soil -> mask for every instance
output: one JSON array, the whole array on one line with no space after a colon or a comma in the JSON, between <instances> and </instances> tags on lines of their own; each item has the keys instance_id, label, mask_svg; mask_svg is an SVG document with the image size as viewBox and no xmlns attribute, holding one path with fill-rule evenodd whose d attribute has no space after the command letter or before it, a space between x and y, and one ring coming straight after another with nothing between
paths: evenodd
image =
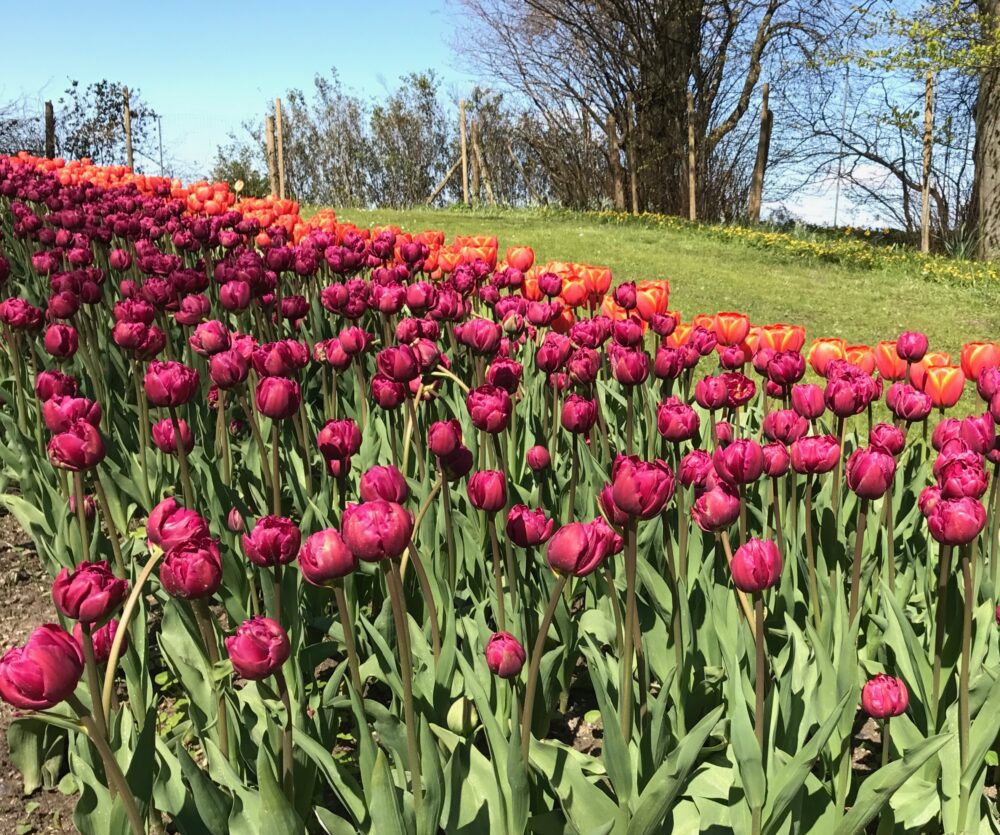
<instances>
[{"instance_id":1,"label":"soil","mask_svg":"<svg viewBox=\"0 0 1000 835\"><path fill-rule=\"evenodd\" d=\"M0 601L0 653L24 641L31 630L42 623L58 621L50 595L51 581L27 536L9 513L0 516ZM44 835L48 833L77 833L71 819L76 799L55 790L39 790L28 796L24 795L21 776L11 762L6 741L7 730L15 711L7 703L0 702L0 833L12 835Z\"/></svg>"}]
</instances>

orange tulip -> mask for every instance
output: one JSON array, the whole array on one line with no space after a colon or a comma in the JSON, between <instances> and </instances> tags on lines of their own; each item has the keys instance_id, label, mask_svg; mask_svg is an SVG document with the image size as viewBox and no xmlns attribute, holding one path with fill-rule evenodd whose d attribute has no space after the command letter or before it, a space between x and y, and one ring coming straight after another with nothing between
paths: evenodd
<instances>
[{"instance_id":1,"label":"orange tulip","mask_svg":"<svg viewBox=\"0 0 1000 835\"><path fill-rule=\"evenodd\" d=\"M876 360L875 355L870 346L864 345L856 345L854 346L848 346L846 350L846 358L848 362L863 369L869 374L873 374L876 366Z\"/></svg>"},{"instance_id":2,"label":"orange tulip","mask_svg":"<svg viewBox=\"0 0 1000 835\"><path fill-rule=\"evenodd\" d=\"M678 322L676 328L665 340L667 346L676 348L687 344L695 327L692 323L682 323Z\"/></svg>"},{"instance_id":3,"label":"orange tulip","mask_svg":"<svg viewBox=\"0 0 1000 835\"><path fill-rule=\"evenodd\" d=\"M914 387L920 390L923 390L927 368L949 366L951 363L951 354L942 352L927 352L919 363L915 363L910 366L910 380Z\"/></svg>"},{"instance_id":4,"label":"orange tulip","mask_svg":"<svg viewBox=\"0 0 1000 835\"><path fill-rule=\"evenodd\" d=\"M692 324L693 327L701 327L714 332L715 317L704 314L699 314L693 317Z\"/></svg>"},{"instance_id":5,"label":"orange tulip","mask_svg":"<svg viewBox=\"0 0 1000 835\"><path fill-rule=\"evenodd\" d=\"M522 246L515 246L507 249L506 254L506 260L509 266L522 272L526 271L533 265L535 255L532 247Z\"/></svg>"},{"instance_id":6,"label":"orange tulip","mask_svg":"<svg viewBox=\"0 0 1000 835\"><path fill-rule=\"evenodd\" d=\"M585 283L582 279L564 280L560 296L561 300L569 307L577 307L585 303L589 299L590 295Z\"/></svg>"},{"instance_id":7,"label":"orange tulip","mask_svg":"<svg viewBox=\"0 0 1000 835\"><path fill-rule=\"evenodd\" d=\"M847 349L846 342L839 338L821 338L813 341L808 353L807 359L814 371L821 376L825 376L827 367L832 360L847 360Z\"/></svg>"},{"instance_id":8,"label":"orange tulip","mask_svg":"<svg viewBox=\"0 0 1000 835\"><path fill-rule=\"evenodd\" d=\"M906 362L898 356L895 341L881 341L876 346L874 350L875 363L880 375L885 379L891 381L903 380L906 372Z\"/></svg>"},{"instance_id":9,"label":"orange tulip","mask_svg":"<svg viewBox=\"0 0 1000 835\"><path fill-rule=\"evenodd\" d=\"M949 408L955 405L961 397L964 388L965 378L961 367L950 366L934 366L927 368L924 384L924 391L930 398L933 405L939 408Z\"/></svg>"},{"instance_id":10,"label":"orange tulip","mask_svg":"<svg viewBox=\"0 0 1000 835\"><path fill-rule=\"evenodd\" d=\"M636 282L636 310L640 318L648 322L654 315L663 314L667 311L669 296L669 282L665 280L656 281L648 280Z\"/></svg>"},{"instance_id":11,"label":"orange tulip","mask_svg":"<svg viewBox=\"0 0 1000 835\"><path fill-rule=\"evenodd\" d=\"M725 346L737 345L745 340L748 334L750 327L749 317L745 314L736 312L720 312L714 318L712 329L719 343Z\"/></svg>"},{"instance_id":12,"label":"orange tulip","mask_svg":"<svg viewBox=\"0 0 1000 835\"><path fill-rule=\"evenodd\" d=\"M556 332L562 334L567 333L575 322L576 319L573 311L568 308L564 308L556 318L551 322L551 328Z\"/></svg>"},{"instance_id":13,"label":"orange tulip","mask_svg":"<svg viewBox=\"0 0 1000 835\"><path fill-rule=\"evenodd\" d=\"M609 267L595 267L587 265L578 265L577 271L581 276L591 294L598 300L606 294L610 288L612 281L612 273Z\"/></svg>"},{"instance_id":14,"label":"orange tulip","mask_svg":"<svg viewBox=\"0 0 1000 835\"><path fill-rule=\"evenodd\" d=\"M983 369L1000 366L1000 345L994 342L974 342L963 345L961 353L961 368L966 378L977 381Z\"/></svg>"}]
</instances>

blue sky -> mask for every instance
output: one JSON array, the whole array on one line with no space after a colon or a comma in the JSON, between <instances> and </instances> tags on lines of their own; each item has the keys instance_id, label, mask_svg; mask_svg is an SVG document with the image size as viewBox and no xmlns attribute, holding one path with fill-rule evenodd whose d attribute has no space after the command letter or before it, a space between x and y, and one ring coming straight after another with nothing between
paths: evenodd
<instances>
[{"instance_id":1,"label":"blue sky","mask_svg":"<svg viewBox=\"0 0 1000 835\"><path fill-rule=\"evenodd\" d=\"M162 116L165 156L172 157L180 175L196 173L202 160L208 169L218 146L246 118L262 115L267 104L290 87L308 88L315 74L337 69L346 88L361 94L378 94L408 72L433 68L444 81L446 91L466 89L472 82L451 56L452 19L459 9L445 0L382 0L374 4L343 2L288 3L245 0L238 2L171 0L161 3L99 0L86 4L68 1L29 3L2 2L6 33L3 49L4 68L0 76L0 101L25 96L40 109L45 99L57 100L71 77L85 83L106 78L139 88L145 100Z\"/></svg>"}]
</instances>

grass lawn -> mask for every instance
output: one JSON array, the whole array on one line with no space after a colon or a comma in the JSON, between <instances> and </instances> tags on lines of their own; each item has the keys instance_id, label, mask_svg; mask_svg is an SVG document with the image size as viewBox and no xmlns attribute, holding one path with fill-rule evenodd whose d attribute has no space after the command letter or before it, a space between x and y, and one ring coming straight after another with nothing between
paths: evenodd
<instances>
[{"instance_id":1,"label":"grass lawn","mask_svg":"<svg viewBox=\"0 0 1000 835\"><path fill-rule=\"evenodd\" d=\"M956 364L963 342L1000 339L1000 286L935 283L902 266L878 269L854 269L841 264L826 264L814 259L794 259L786 255L733 242L722 241L694 230L651 228L640 221L622 226L607 224L582 215L503 210L337 210L338 219L364 226L390 223L408 231L442 229L449 237L456 234L491 234L499 237L501 258L508 245L532 245L539 261L560 260L611 266L615 279L669 278L671 287L670 305L688 321L695 314L731 310L745 311L754 323L790 322L806 326L808 337L841 336L851 344L874 344L880 340L894 339L902 330L922 330L928 334L932 349L950 351Z\"/></svg>"}]
</instances>

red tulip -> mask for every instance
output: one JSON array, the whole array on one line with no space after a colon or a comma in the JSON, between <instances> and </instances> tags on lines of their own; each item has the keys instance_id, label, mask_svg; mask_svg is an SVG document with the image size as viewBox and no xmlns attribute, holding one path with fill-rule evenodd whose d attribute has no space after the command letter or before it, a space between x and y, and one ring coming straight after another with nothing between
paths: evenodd
<instances>
[{"instance_id":1,"label":"red tulip","mask_svg":"<svg viewBox=\"0 0 1000 835\"><path fill-rule=\"evenodd\" d=\"M492 434L499 433L508 427L513 408L513 404L510 395L504 390L496 386L484 385L477 388L470 390L466 398L466 405L473 424L477 429Z\"/></svg>"},{"instance_id":2,"label":"red tulip","mask_svg":"<svg viewBox=\"0 0 1000 835\"><path fill-rule=\"evenodd\" d=\"M670 468L662 459L651 462L642 461L636 456L617 455L612 470L612 495L615 504L622 512L639 519L648 520L658 515L673 496L675 489L674 477Z\"/></svg>"},{"instance_id":3,"label":"red tulip","mask_svg":"<svg viewBox=\"0 0 1000 835\"><path fill-rule=\"evenodd\" d=\"M749 484L757 480L763 472L764 460L763 453L760 445L755 441L747 439L739 439L724 447L720 445L713 454L713 461L716 472L726 482L733 485L742 485Z\"/></svg>"},{"instance_id":4,"label":"red tulip","mask_svg":"<svg viewBox=\"0 0 1000 835\"><path fill-rule=\"evenodd\" d=\"M517 504L512 507L508 514L505 527L506 534L515 545L522 548L532 547L546 542L552 535L555 525L554 520L548 519L542 509L529 509L527 505Z\"/></svg>"},{"instance_id":5,"label":"red tulip","mask_svg":"<svg viewBox=\"0 0 1000 835\"><path fill-rule=\"evenodd\" d=\"M84 420L75 420L63 431L53 436L48 445L48 455L54 466L74 472L86 471L95 467L104 459L106 452L102 436L96 427Z\"/></svg>"},{"instance_id":6,"label":"red tulip","mask_svg":"<svg viewBox=\"0 0 1000 835\"><path fill-rule=\"evenodd\" d=\"M694 449L682 457L678 472L679 479L685 487L695 486L700 487L705 486L709 478L715 475L714 465L710 454L700 449Z\"/></svg>"},{"instance_id":7,"label":"red tulip","mask_svg":"<svg viewBox=\"0 0 1000 835\"><path fill-rule=\"evenodd\" d=\"M982 456L978 453L970 451L942 453L932 469L944 499L955 499L965 497L980 499L986 492L988 485L988 475L983 465Z\"/></svg>"},{"instance_id":8,"label":"red tulip","mask_svg":"<svg viewBox=\"0 0 1000 835\"><path fill-rule=\"evenodd\" d=\"M93 562L83 561L74 569L62 568L52 585L52 596L57 609L65 616L88 624L104 620L121 605L128 591L128 581L115 577L107 561Z\"/></svg>"},{"instance_id":9,"label":"red tulip","mask_svg":"<svg viewBox=\"0 0 1000 835\"><path fill-rule=\"evenodd\" d=\"M250 534L243 534L242 541L244 553L251 562L262 567L271 567L288 563L295 559L300 547L301 533L297 525L291 519L270 515L259 518Z\"/></svg>"},{"instance_id":10,"label":"red tulip","mask_svg":"<svg viewBox=\"0 0 1000 835\"><path fill-rule=\"evenodd\" d=\"M956 499L941 499L933 504L926 514L929 530L935 540L946 545L961 545L969 543L977 537L985 525L986 517L985 509L980 501L970 496Z\"/></svg>"},{"instance_id":11,"label":"red tulip","mask_svg":"<svg viewBox=\"0 0 1000 835\"><path fill-rule=\"evenodd\" d=\"M587 523L572 522L560 528L549 541L546 556L549 566L558 573L580 577L586 576L598 568L605 559L622 548L622 539L607 524L601 517Z\"/></svg>"},{"instance_id":12,"label":"red tulip","mask_svg":"<svg viewBox=\"0 0 1000 835\"><path fill-rule=\"evenodd\" d=\"M52 324L46 330L43 343L46 352L58 359L68 359L76 353L79 343L78 333L73 326L62 324Z\"/></svg>"},{"instance_id":13,"label":"red tulip","mask_svg":"<svg viewBox=\"0 0 1000 835\"><path fill-rule=\"evenodd\" d=\"M353 419L329 420L317 434L317 447L327 462L334 459L343 461L358 453L361 447L362 439L361 431Z\"/></svg>"},{"instance_id":14,"label":"red tulip","mask_svg":"<svg viewBox=\"0 0 1000 835\"><path fill-rule=\"evenodd\" d=\"M574 393L568 396L564 402L561 413L561 423L564 428L575 434L586 434L590 432L597 420L597 404L595 400L588 400Z\"/></svg>"},{"instance_id":15,"label":"red tulip","mask_svg":"<svg viewBox=\"0 0 1000 835\"><path fill-rule=\"evenodd\" d=\"M723 530L731 525L739 518L740 500L739 495L728 485L721 483L706 490L697 497L691 509L691 516L701 530L712 533Z\"/></svg>"},{"instance_id":16,"label":"red tulip","mask_svg":"<svg viewBox=\"0 0 1000 835\"><path fill-rule=\"evenodd\" d=\"M536 472L543 471L549 467L551 460L549 453L545 446L537 445L530 448L526 454L526 461L530 469Z\"/></svg>"},{"instance_id":17,"label":"red tulip","mask_svg":"<svg viewBox=\"0 0 1000 835\"><path fill-rule=\"evenodd\" d=\"M437 457L443 457L452 453L462 445L462 431L460 422L456 419L451 419L446 421L439 421L431 424L428 428L428 450Z\"/></svg>"},{"instance_id":18,"label":"red tulip","mask_svg":"<svg viewBox=\"0 0 1000 835\"><path fill-rule=\"evenodd\" d=\"M764 418L763 425L763 433L766 438L779 442L784 445L788 445L807 434L809 427L808 421L794 410L790 409L781 409L767 413Z\"/></svg>"},{"instance_id":19,"label":"red tulip","mask_svg":"<svg viewBox=\"0 0 1000 835\"><path fill-rule=\"evenodd\" d=\"M321 586L329 585L357 570L360 561L346 544L337 530L329 528L310 535L305 541L298 555L298 565L305 579L314 585Z\"/></svg>"},{"instance_id":20,"label":"red tulip","mask_svg":"<svg viewBox=\"0 0 1000 835\"><path fill-rule=\"evenodd\" d=\"M61 395L56 395L42 403L42 416L47 429L53 433L59 433L67 431L74 422L82 420L94 426L99 427L102 415L102 410L99 404L86 398Z\"/></svg>"},{"instance_id":21,"label":"red tulip","mask_svg":"<svg viewBox=\"0 0 1000 835\"><path fill-rule=\"evenodd\" d=\"M173 455L177 454L177 441L173 421L168 417L155 423L152 427L152 438L154 445L164 453ZM190 453L194 445L194 439L188 424L182 419L178 419L177 424L185 452Z\"/></svg>"},{"instance_id":22,"label":"red tulip","mask_svg":"<svg viewBox=\"0 0 1000 835\"><path fill-rule=\"evenodd\" d=\"M855 449L848 458L846 466L846 474L848 487L861 498L871 500L881 498L892 484L895 474L896 466L894 457L888 453L873 447Z\"/></svg>"},{"instance_id":23,"label":"red tulip","mask_svg":"<svg viewBox=\"0 0 1000 835\"><path fill-rule=\"evenodd\" d=\"M909 423L923 421L928 417L932 408L931 397L906 383L893 383L886 392L886 404L895 417L902 419Z\"/></svg>"},{"instance_id":24,"label":"red tulip","mask_svg":"<svg viewBox=\"0 0 1000 835\"><path fill-rule=\"evenodd\" d=\"M816 474L829 472L833 470L841 454L840 446L835 437L828 435L820 436L806 436L793 442L790 450L792 467L798 474Z\"/></svg>"},{"instance_id":25,"label":"red tulip","mask_svg":"<svg viewBox=\"0 0 1000 835\"><path fill-rule=\"evenodd\" d=\"M235 671L244 678L250 680L261 680L277 672L288 658L291 650L289 638L283 628L275 621L266 617L258 616L247 620L238 627L234 635L225 639L226 648Z\"/></svg>"},{"instance_id":26,"label":"red tulip","mask_svg":"<svg viewBox=\"0 0 1000 835\"><path fill-rule=\"evenodd\" d=\"M40 401L44 402L56 396L75 396L78 392L78 383L74 377L55 370L39 372L35 380L35 392Z\"/></svg>"},{"instance_id":27,"label":"red tulip","mask_svg":"<svg viewBox=\"0 0 1000 835\"><path fill-rule=\"evenodd\" d=\"M361 477L359 485L359 492L363 501L374 501L379 499L400 504L406 501L409 495L409 489L405 478L397 468L391 465L385 466L374 466L368 469Z\"/></svg>"},{"instance_id":28,"label":"red tulip","mask_svg":"<svg viewBox=\"0 0 1000 835\"><path fill-rule=\"evenodd\" d=\"M751 538L735 552L730 566L734 584L737 588L746 593L758 593L775 585L780 578L782 569L782 557L775 541Z\"/></svg>"},{"instance_id":29,"label":"red tulip","mask_svg":"<svg viewBox=\"0 0 1000 835\"><path fill-rule=\"evenodd\" d=\"M917 332L904 332L898 338L896 342L896 349L898 356L906 362L913 363L920 362L923 358L928 348L928 339L925 334Z\"/></svg>"},{"instance_id":30,"label":"red tulip","mask_svg":"<svg viewBox=\"0 0 1000 835\"><path fill-rule=\"evenodd\" d=\"M781 443L773 443L762 446L762 451L764 458L764 474L772 478L776 478L786 474L788 472L790 464L790 456L785 446Z\"/></svg>"},{"instance_id":31,"label":"red tulip","mask_svg":"<svg viewBox=\"0 0 1000 835\"><path fill-rule=\"evenodd\" d=\"M493 674L505 679L517 678L526 660L526 654L521 644L514 636L507 632L498 632L493 634L487 644L485 652L487 665Z\"/></svg>"},{"instance_id":32,"label":"red tulip","mask_svg":"<svg viewBox=\"0 0 1000 835\"><path fill-rule=\"evenodd\" d=\"M301 400L301 394L299 384L294 380L283 377L271 376L260 378L256 388L256 407L260 413L275 420L281 420L289 418L298 410Z\"/></svg>"},{"instance_id":33,"label":"red tulip","mask_svg":"<svg viewBox=\"0 0 1000 835\"><path fill-rule=\"evenodd\" d=\"M95 659L98 664L105 664L110 656L111 648L119 628L119 620L112 619L100 627L92 630L91 638ZM82 651L83 643L83 634L81 624L75 623L73 629L73 636ZM123 637L121 646L123 651L128 645L127 632Z\"/></svg>"},{"instance_id":34,"label":"red tulip","mask_svg":"<svg viewBox=\"0 0 1000 835\"><path fill-rule=\"evenodd\" d=\"M905 444L905 436L902 430L892 424L884 423L878 423L873 426L869 438L869 445L873 448L878 449L895 457L903 451Z\"/></svg>"},{"instance_id":35,"label":"red tulip","mask_svg":"<svg viewBox=\"0 0 1000 835\"><path fill-rule=\"evenodd\" d=\"M147 397L151 405L162 407L174 407L182 405L190 401L198 390L199 378L196 370L178 362L164 362L154 361L149 364L145 375L144 386Z\"/></svg>"},{"instance_id":36,"label":"red tulip","mask_svg":"<svg viewBox=\"0 0 1000 835\"><path fill-rule=\"evenodd\" d=\"M876 719L884 719L901 715L907 709L909 701L908 691L902 679L880 673L865 683L862 692L862 707L869 716Z\"/></svg>"},{"instance_id":37,"label":"red tulip","mask_svg":"<svg viewBox=\"0 0 1000 835\"><path fill-rule=\"evenodd\" d=\"M217 320L211 320L198 325L188 340L193 350L201 356L211 356L229 349L231 340L229 329L221 322Z\"/></svg>"},{"instance_id":38,"label":"red tulip","mask_svg":"<svg viewBox=\"0 0 1000 835\"><path fill-rule=\"evenodd\" d=\"M509 266L523 273L530 269L534 261L534 252L531 247L523 246L509 247L506 252L506 260Z\"/></svg>"},{"instance_id":39,"label":"red tulip","mask_svg":"<svg viewBox=\"0 0 1000 835\"><path fill-rule=\"evenodd\" d=\"M808 420L815 420L822 416L826 408L823 388L814 384L800 384L792 387L791 392L791 403L793 408L799 415Z\"/></svg>"},{"instance_id":40,"label":"red tulip","mask_svg":"<svg viewBox=\"0 0 1000 835\"><path fill-rule=\"evenodd\" d=\"M0 659L0 698L20 710L46 710L60 703L73 694L83 672L84 664L81 648L59 625L46 624L34 630L23 646L10 649Z\"/></svg>"},{"instance_id":41,"label":"red tulip","mask_svg":"<svg viewBox=\"0 0 1000 835\"><path fill-rule=\"evenodd\" d=\"M209 537L208 523L196 512L179 506L174 498L168 497L155 506L151 511L146 522L146 530L149 541L167 551L189 540Z\"/></svg>"},{"instance_id":42,"label":"red tulip","mask_svg":"<svg viewBox=\"0 0 1000 835\"><path fill-rule=\"evenodd\" d=\"M712 377L708 376L697 382L695 388L695 401L703 408L712 411L722 408L728 401L728 389L724 380L720 377Z\"/></svg>"},{"instance_id":43,"label":"red tulip","mask_svg":"<svg viewBox=\"0 0 1000 835\"><path fill-rule=\"evenodd\" d=\"M208 597L217 591L222 581L222 565L218 541L207 537L185 540L169 550L160 566L159 574L161 584L166 592L172 596L183 599L198 599Z\"/></svg>"},{"instance_id":44,"label":"red tulip","mask_svg":"<svg viewBox=\"0 0 1000 835\"><path fill-rule=\"evenodd\" d=\"M237 350L231 349L218 352L211 356L209 363L209 374L212 382L222 389L229 389L241 384L247 379L250 367L249 361Z\"/></svg>"},{"instance_id":45,"label":"red tulip","mask_svg":"<svg viewBox=\"0 0 1000 835\"><path fill-rule=\"evenodd\" d=\"M359 559L368 562L375 562L388 558L396 558L402 555L410 543L413 525L413 516L399 504L376 499L358 504L349 504L342 515L341 534L345 542Z\"/></svg>"},{"instance_id":46,"label":"red tulip","mask_svg":"<svg viewBox=\"0 0 1000 835\"><path fill-rule=\"evenodd\" d=\"M657 412L657 429L660 434L669 441L676 443L693 439L699 430L700 420L694 409L676 397L670 397L659 405Z\"/></svg>"},{"instance_id":47,"label":"red tulip","mask_svg":"<svg viewBox=\"0 0 1000 835\"><path fill-rule=\"evenodd\" d=\"M506 485L504 475L500 470L483 470L473 474L469 479L467 485L467 493L471 505L478 510L482 510L488 513L495 513L504 508L506 504Z\"/></svg>"}]
</instances>

